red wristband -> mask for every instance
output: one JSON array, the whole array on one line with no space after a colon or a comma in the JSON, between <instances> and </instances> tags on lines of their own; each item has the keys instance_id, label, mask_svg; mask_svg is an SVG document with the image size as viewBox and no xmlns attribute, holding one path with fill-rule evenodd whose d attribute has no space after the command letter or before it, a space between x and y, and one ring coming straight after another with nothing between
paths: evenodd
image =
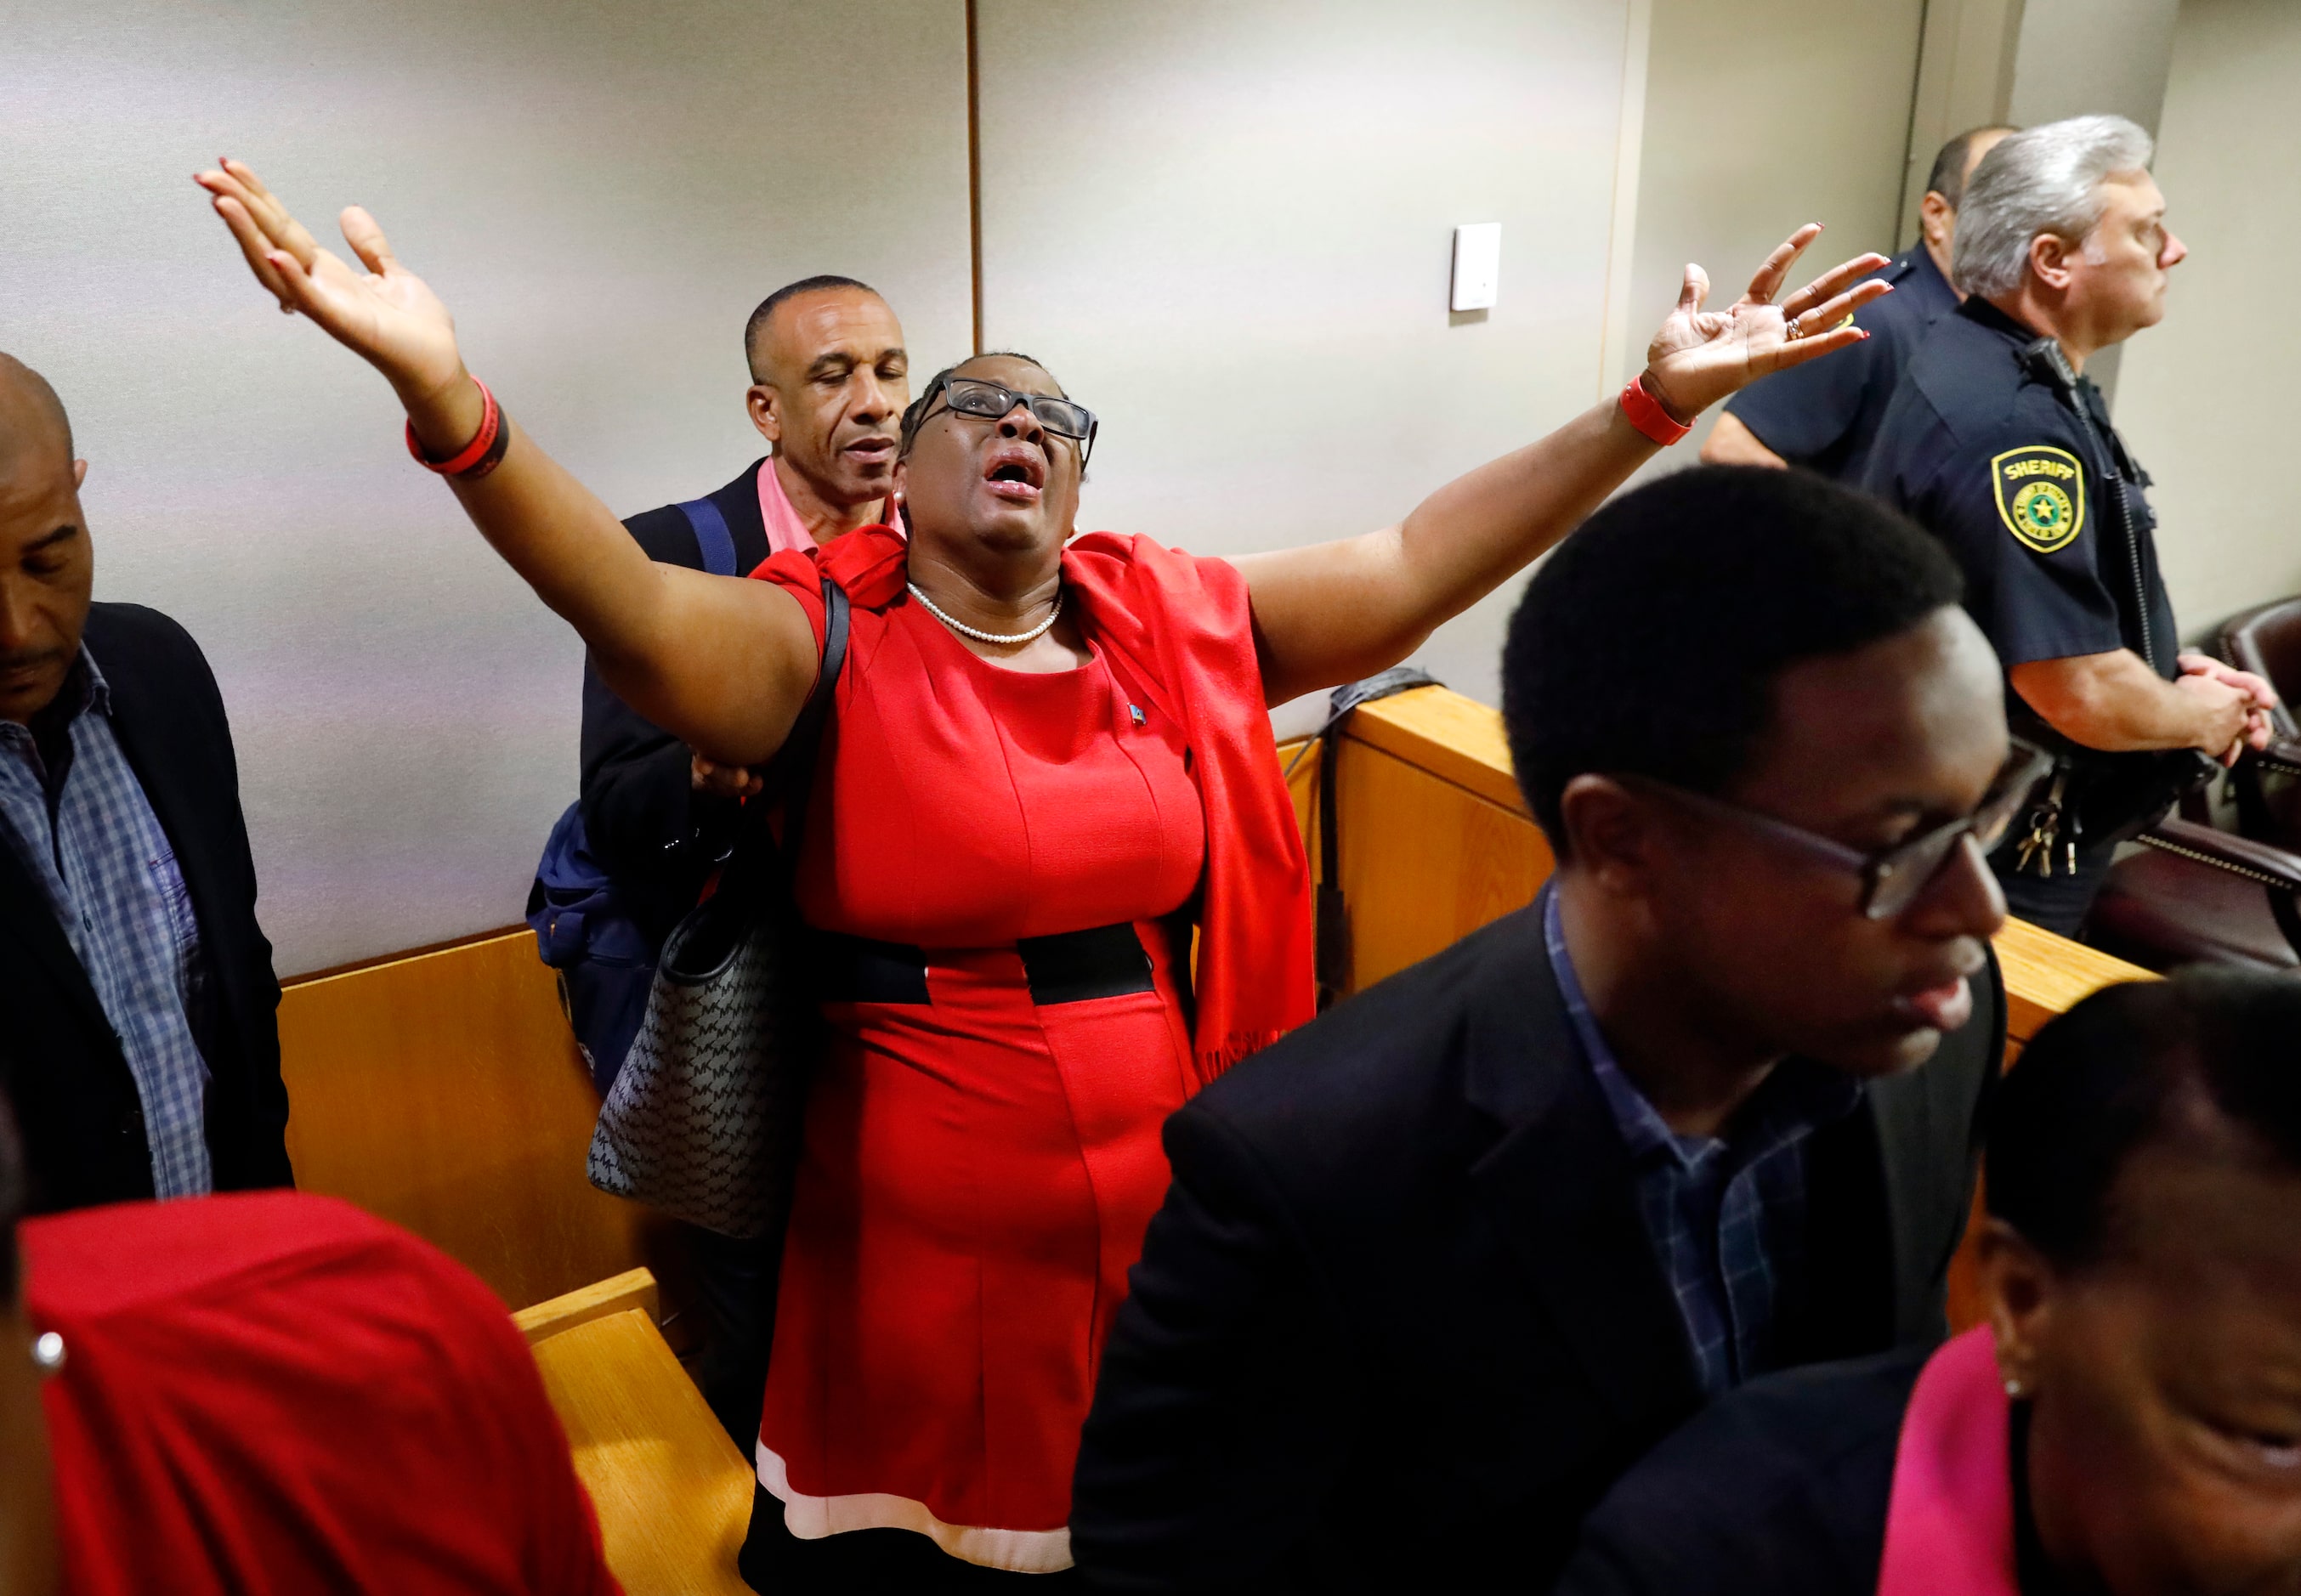
<instances>
[{"instance_id":1,"label":"red wristband","mask_svg":"<svg viewBox=\"0 0 2301 1596\"><path fill-rule=\"evenodd\" d=\"M1690 425L1678 422L1643 383L1643 373L1632 379L1621 392L1619 402L1624 416L1640 433L1663 447L1676 444L1690 431Z\"/></svg>"},{"instance_id":2,"label":"red wristband","mask_svg":"<svg viewBox=\"0 0 2301 1596\"><path fill-rule=\"evenodd\" d=\"M477 435L461 450L445 461L434 461L424 454L410 421L406 432L407 447L414 459L427 469L443 476L485 475L501 457L504 435L501 412L493 394L483 382L473 378L483 398L483 417Z\"/></svg>"}]
</instances>

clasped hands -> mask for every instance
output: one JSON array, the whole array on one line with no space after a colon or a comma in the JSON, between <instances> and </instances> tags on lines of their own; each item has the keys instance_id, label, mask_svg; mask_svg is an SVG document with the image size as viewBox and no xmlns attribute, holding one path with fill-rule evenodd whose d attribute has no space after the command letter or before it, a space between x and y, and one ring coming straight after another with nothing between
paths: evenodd
<instances>
[{"instance_id":1,"label":"clasped hands","mask_svg":"<svg viewBox=\"0 0 2301 1596\"><path fill-rule=\"evenodd\" d=\"M2233 766L2247 747L2258 751L2267 748L2274 735L2274 723L2270 712L2279 702L2277 692L2263 677L2234 668L2205 654L2186 651L2178 656L2180 673L2174 685L2213 699L2228 707L2243 706L2241 728L2216 756L2224 766Z\"/></svg>"}]
</instances>

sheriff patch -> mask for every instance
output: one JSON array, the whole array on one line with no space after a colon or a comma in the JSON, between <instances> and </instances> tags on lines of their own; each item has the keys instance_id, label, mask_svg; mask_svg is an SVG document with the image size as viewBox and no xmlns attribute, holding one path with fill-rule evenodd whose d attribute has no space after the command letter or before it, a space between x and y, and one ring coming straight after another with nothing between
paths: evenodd
<instances>
[{"instance_id":1,"label":"sheriff patch","mask_svg":"<svg viewBox=\"0 0 2301 1596\"><path fill-rule=\"evenodd\" d=\"M2084 476L2078 462L2071 454L2055 447L2034 446L2001 453L1991 461L1992 487L2000 517L2017 541L2036 553L2047 554L2064 547L2080 535L2085 519Z\"/></svg>"}]
</instances>

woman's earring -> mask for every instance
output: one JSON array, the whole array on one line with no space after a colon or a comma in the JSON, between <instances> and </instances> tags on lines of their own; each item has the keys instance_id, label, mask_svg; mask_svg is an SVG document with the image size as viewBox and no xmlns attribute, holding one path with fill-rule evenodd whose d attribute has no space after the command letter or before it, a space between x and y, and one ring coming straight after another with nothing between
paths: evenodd
<instances>
[{"instance_id":1,"label":"woman's earring","mask_svg":"<svg viewBox=\"0 0 2301 1596\"><path fill-rule=\"evenodd\" d=\"M52 1375L63 1369L67 1360L66 1345L60 1333L51 1331L39 1335L31 1342L30 1354L32 1364L44 1375Z\"/></svg>"},{"instance_id":2,"label":"woman's earring","mask_svg":"<svg viewBox=\"0 0 2301 1596\"><path fill-rule=\"evenodd\" d=\"M2025 1388L2023 1383L2016 1377L2007 1376L2004 1382L2004 1387L2008 1399L2020 1400L2025 1395Z\"/></svg>"}]
</instances>

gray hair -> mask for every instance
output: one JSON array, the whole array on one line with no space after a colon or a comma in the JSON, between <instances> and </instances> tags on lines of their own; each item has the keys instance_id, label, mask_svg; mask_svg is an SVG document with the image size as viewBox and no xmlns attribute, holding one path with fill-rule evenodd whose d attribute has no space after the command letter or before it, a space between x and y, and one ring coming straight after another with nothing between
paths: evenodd
<instances>
[{"instance_id":1,"label":"gray hair","mask_svg":"<svg viewBox=\"0 0 2301 1596\"><path fill-rule=\"evenodd\" d=\"M2026 275L2030 244L2037 236L2049 233L2078 244L2092 234L2106 206L2099 186L2113 174L2146 171L2155 153L2148 132L2121 115L2095 114L2053 122L2007 136L1986 155L1969 179L1955 227L1952 280L1961 291L1987 298L2014 293Z\"/></svg>"}]
</instances>

